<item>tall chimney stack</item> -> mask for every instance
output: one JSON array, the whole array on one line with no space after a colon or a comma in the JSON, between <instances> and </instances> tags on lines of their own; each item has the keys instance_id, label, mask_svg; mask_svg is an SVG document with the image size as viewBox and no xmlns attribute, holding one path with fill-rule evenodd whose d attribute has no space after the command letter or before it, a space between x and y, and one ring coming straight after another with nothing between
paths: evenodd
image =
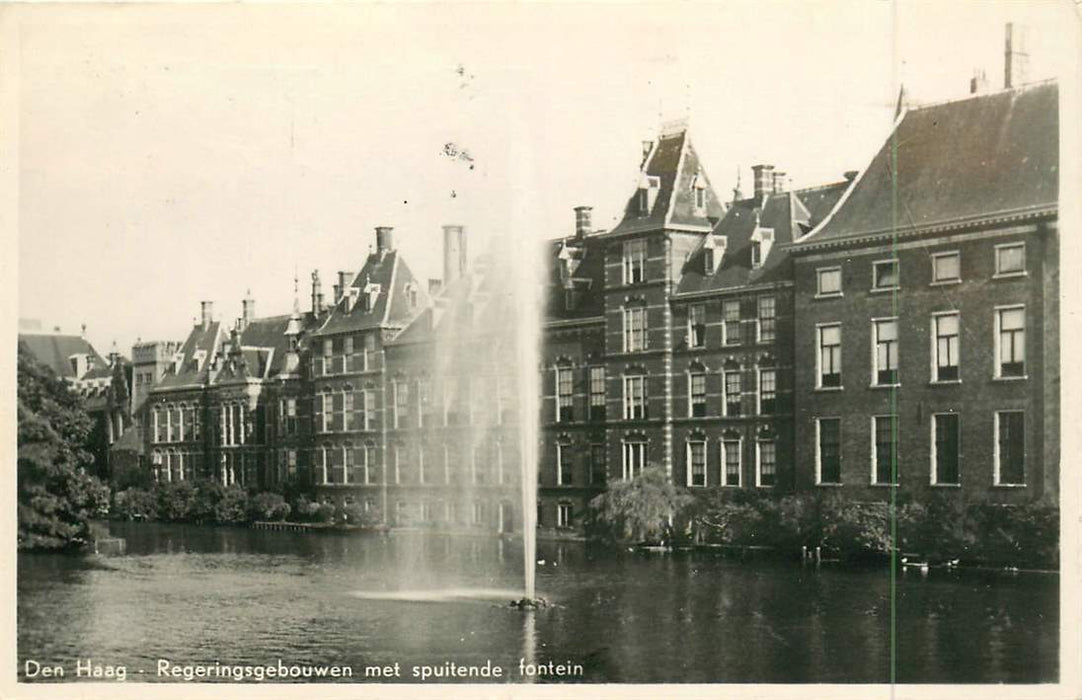
<instances>
[{"instance_id":1,"label":"tall chimney stack","mask_svg":"<svg viewBox=\"0 0 1082 700\"><path fill-rule=\"evenodd\" d=\"M251 298L250 290L248 290L245 297L242 301L242 309L241 330L245 330L254 318L254 299Z\"/></svg>"},{"instance_id":2,"label":"tall chimney stack","mask_svg":"<svg viewBox=\"0 0 1082 700\"><path fill-rule=\"evenodd\" d=\"M340 302L342 298L346 296L353 276L351 272L347 271L338 271L338 283L335 287L335 303Z\"/></svg>"},{"instance_id":3,"label":"tall chimney stack","mask_svg":"<svg viewBox=\"0 0 1082 700\"><path fill-rule=\"evenodd\" d=\"M974 74L970 82L970 94L977 94L983 92L987 89L987 79L985 71L982 69L974 69Z\"/></svg>"},{"instance_id":4,"label":"tall chimney stack","mask_svg":"<svg viewBox=\"0 0 1082 700\"><path fill-rule=\"evenodd\" d=\"M313 270L311 274L311 311L314 315L318 315L322 308L322 287L319 275L318 270Z\"/></svg>"},{"instance_id":5,"label":"tall chimney stack","mask_svg":"<svg viewBox=\"0 0 1082 700\"><path fill-rule=\"evenodd\" d=\"M375 228L376 234L376 241L377 253L382 254L394 250L393 227L387 226L380 226Z\"/></svg>"},{"instance_id":6,"label":"tall chimney stack","mask_svg":"<svg viewBox=\"0 0 1082 700\"><path fill-rule=\"evenodd\" d=\"M213 301L201 301L201 326L204 331L208 330L213 320Z\"/></svg>"},{"instance_id":7,"label":"tall chimney stack","mask_svg":"<svg viewBox=\"0 0 1082 700\"><path fill-rule=\"evenodd\" d=\"M1025 29L1021 26L1017 26L1013 23L1007 23L1005 27L1005 35L1004 88L1010 88L1022 85L1026 80L1026 74L1028 66L1028 56L1025 45Z\"/></svg>"},{"instance_id":8,"label":"tall chimney stack","mask_svg":"<svg viewBox=\"0 0 1082 700\"><path fill-rule=\"evenodd\" d=\"M774 170L772 174L772 193L781 193L785 191L785 179L786 173L783 171L778 171Z\"/></svg>"},{"instance_id":9,"label":"tall chimney stack","mask_svg":"<svg viewBox=\"0 0 1082 700\"><path fill-rule=\"evenodd\" d=\"M444 288L448 287L466 272L467 250L465 230L462 225L443 225L444 237L444 276L443 280Z\"/></svg>"},{"instance_id":10,"label":"tall chimney stack","mask_svg":"<svg viewBox=\"0 0 1082 700\"><path fill-rule=\"evenodd\" d=\"M774 185L773 172L774 166L766 164L752 165L753 175L753 196L757 199L761 201L764 196L773 191Z\"/></svg>"},{"instance_id":11,"label":"tall chimney stack","mask_svg":"<svg viewBox=\"0 0 1082 700\"><path fill-rule=\"evenodd\" d=\"M578 206L574 208L576 219L576 223L575 232L576 238L581 239L590 233L592 226L592 206Z\"/></svg>"}]
</instances>

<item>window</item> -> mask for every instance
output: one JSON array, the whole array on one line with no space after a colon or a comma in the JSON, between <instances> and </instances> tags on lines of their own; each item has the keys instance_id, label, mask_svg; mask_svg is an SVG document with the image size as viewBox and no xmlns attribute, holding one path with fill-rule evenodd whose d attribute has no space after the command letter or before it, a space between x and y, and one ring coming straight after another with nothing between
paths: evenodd
<instances>
[{"instance_id":1,"label":"window","mask_svg":"<svg viewBox=\"0 0 1082 700\"><path fill-rule=\"evenodd\" d=\"M394 416L394 425L395 429L408 427L409 403L409 386L407 382L401 380L393 382L394 404L395 409Z\"/></svg>"},{"instance_id":2,"label":"window","mask_svg":"<svg viewBox=\"0 0 1082 700\"><path fill-rule=\"evenodd\" d=\"M935 414L933 418L933 465L932 484L960 485L960 445L959 416L955 414Z\"/></svg>"},{"instance_id":3,"label":"window","mask_svg":"<svg viewBox=\"0 0 1082 700\"><path fill-rule=\"evenodd\" d=\"M998 339L996 350L996 376L1001 378L1018 377L1025 377L1025 307L996 308L996 323Z\"/></svg>"},{"instance_id":4,"label":"window","mask_svg":"<svg viewBox=\"0 0 1082 700\"><path fill-rule=\"evenodd\" d=\"M645 240L626 241L623 246L623 262L624 284L635 284L645 281L645 268L647 249Z\"/></svg>"},{"instance_id":5,"label":"window","mask_svg":"<svg viewBox=\"0 0 1082 700\"><path fill-rule=\"evenodd\" d=\"M700 439L687 442L687 487L697 486L701 487L706 486L706 441Z\"/></svg>"},{"instance_id":6,"label":"window","mask_svg":"<svg viewBox=\"0 0 1082 700\"><path fill-rule=\"evenodd\" d=\"M624 347L625 353L646 350L646 309L642 307L625 308L623 313L624 329Z\"/></svg>"},{"instance_id":7,"label":"window","mask_svg":"<svg viewBox=\"0 0 1082 700\"><path fill-rule=\"evenodd\" d=\"M766 439L758 441L757 486L768 487L776 485L776 445L775 440Z\"/></svg>"},{"instance_id":8,"label":"window","mask_svg":"<svg viewBox=\"0 0 1082 700\"><path fill-rule=\"evenodd\" d=\"M936 253L931 256L933 272L933 283L948 283L960 281L960 254L957 250L948 252Z\"/></svg>"},{"instance_id":9,"label":"window","mask_svg":"<svg viewBox=\"0 0 1082 700\"><path fill-rule=\"evenodd\" d=\"M723 440L722 444L723 450L722 481L724 486L740 486L741 482L741 452L739 440Z\"/></svg>"},{"instance_id":10,"label":"window","mask_svg":"<svg viewBox=\"0 0 1082 700\"><path fill-rule=\"evenodd\" d=\"M589 472L590 483L595 485L604 484L607 479L607 461L605 445L602 443L592 443L589 448L590 462L590 474Z\"/></svg>"},{"instance_id":11,"label":"window","mask_svg":"<svg viewBox=\"0 0 1082 700\"><path fill-rule=\"evenodd\" d=\"M776 371L773 369L759 369L759 415L771 415L775 413L776 409Z\"/></svg>"},{"instance_id":12,"label":"window","mask_svg":"<svg viewBox=\"0 0 1082 700\"><path fill-rule=\"evenodd\" d=\"M997 245L995 249L996 270L994 275L998 277L1007 276L1017 276L1025 274L1025 243L1020 243Z\"/></svg>"},{"instance_id":13,"label":"window","mask_svg":"<svg viewBox=\"0 0 1082 700\"><path fill-rule=\"evenodd\" d=\"M960 379L959 366L959 334L960 318L957 312L942 314L932 316L933 334L934 372L933 381L956 381Z\"/></svg>"},{"instance_id":14,"label":"window","mask_svg":"<svg viewBox=\"0 0 1082 700\"><path fill-rule=\"evenodd\" d=\"M642 441L628 441L623 443L623 464L622 479L627 480L634 479L642 470L645 466L646 454L646 442Z\"/></svg>"},{"instance_id":15,"label":"window","mask_svg":"<svg viewBox=\"0 0 1082 700\"><path fill-rule=\"evenodd\" d=\"M604 367L589 367L590 417L593 420L604 420L606 411L605 376L605 371Z\"/></svg>"},{"instance_id":16,"label":"window","mask_svg":"<svg viewBox=\"0 0 1082 700\"><path fill-rule=\"evenodd\" d=\"M995 485L1025 485L1025 436L1024 415L1023 411L1002 411L996 413L996 426L997 440L995 454Z\"/></svg>"},{"instance_id":17,"label":"window","mask_svg":"<svg viewBox=\"0 0 1082 700\"><path fill-rule=\"evenodd\" d=\"M874 484L897 484L897 450L898 446L897 437L897 418L893 416L875 416L873 420L873 471L872 476Z\"/></svg>"},{"instance_id":18,"label":"window","mask_svg":"<svg viewBox=\"0 0 1082 700\"><path fill-rule=\"evenodd\" d=\"M624 419L647 419L647 413L645 376L639 375L624 376Z\"/></svg>"},{"instance_id":19,"label":"window","mask_svg":"<svg viewBox=\"0 0 1082 700\"><path fill-rule=\"evenodd\" d=\"M817 458L817 484L841 484L840 423L840 419L834 418L823 418L817 420L817 441L818 445Z\"/></svg>"},{"instance_id":20,"label":"window","mask_svg":"<svg viewBox=\"0 0 1082 700\"><path fill-rule=\"evenodd\" d=\"M691 347L705 347L706 326L705 317L705 305L701 304L696 304L688 307L688 345Z\"/></svg>"},{"instance_id":21,"label":"window","mask_svg":"<svg viewBox=\"0 0 1082 700\"><path fill-rule=\"evenodd\" d=\"M697 176L693 187L694 195L694 201L696 210L701 213L706 207L706 185L701 176Z\"/></svg>"},{"instance_id":22,"label":"window","mask_svg":"<svg viewBox=\"0 0 1082 700\"><path fill-rule=\"evenodd\" d=\"M557 408L557 421L562 422L568 422L574 420L573 415L573 387L572 380L573 376L571 367L557 367L556 372Z\"/></svg>"},{"instance_id":23,"label":"window","mask_svg":"<svg viewBox=\"0 0 1082 700\"><path fill-rule=\"evenodd\" d=\"M153 411L152 415L154 443L159 443L163 441L163 423L161 419L161 411L156 407Z\"/></svg>"},{"instance_id":24,"label":"window","mask_svg":"<svg viewBox=\"0 0 1082 700\"><path fill-rule=\"evenodd\" d=\"M572 466L568 457L571 450L571 446L563 443L556 443L555 447L556 465L556 481L557 485L571 485L573 482Z\"/></svg>"},{"instance_id":25,"label":"window","mask_svg":"<svg viewBox=\"0 0 1082 700\"><path fill-rule=\"evenodd\" d=\"M572 514L572 508L570 504L562 503L557 505L557 527L562 528L567 528L571 526Z\"/></svg>"},{"instance_id":26,"label":"window","mask_svg":"<svg viewBox=\"0 0 1082 700\"><path fill-rule=\"evenodd\" d=\"M882 319L873 321L873 329L875 349L874 385L895 385L899 383L898 366L898 328L897 319Z\"/></svg>"},{"instance_id":27,"label":"window","mask_svg":"<svg viewBox=\"0 0 1082 700\"><path fill-rule=\"evenodd\" d=\"M776 312L775 299L772 295L758 298L758 342L763 343L774 342L776 335Z\"/></svg>"},{"instance_id":28,"label":"window","mask_svg":"<svg viewBox=\"0 0 1082 700\"><path fill-rule=\"evenodd\" d=\"M636 198L636 203L637 209L641 216L649 213L649 190L643 186L637 189Z\"/></svg>"},{"instance_id":29,"label":"window","mask_svg":"<svg viewBox=\"0 0 1082 700\"><path fill-rule=\"evenodd\" d=\"M723 321L724 345L730 346L735 345L739 345L741 341L740 334L740 306L739 301L725 301L723 304Z\"/></svg>"},{"instance_id":30,"label":"window","mask_svg":"<svg viewBox=\"0 0 1082 700\"><path fill-rule=\"evenodd\" d=\"M741 374L739 370L733 370L723 372L724 382L724 406L725 410L724 415L728 417L737 417L741 415L742 393L742 389Z\"/></svg>"},{"instance_id":31,"label":"window","mask_svg":"<svg viewBox=\"0 0 1082 700\"><path fill-rule=\"evenodd\" d=\"M696 369L689 374L689 416L694 417L702 417L706 416L706 372Z\"/></svg>"},{"instance_id":32,"label":"window","mask_svg":"<svg viewBox=\"0 0 1082 700\"><path fill-rule=\"evenodd\" d=\"M817 268L817 296L838 296L842 294L842 280L840 267Z\"/></svg>"},{"instance_id":33,"label":"window","mask_svg":"<svg viewBox=\"0 0 1082 700\"><path fill-rule=\"evenodd\" d=\"M841 324L834 324L817 327L819 349L818 358L819 365L817 374L818 380L818 388L828 388L841 387L842 383L841 372Z\"/></svg>"},{"instance_id":34,"label":"window","mask_svg":"<svg viewBox=\"0 0 1082 700\"><path fill-rule=\"evenodd\" d=\"M884 290L897 289L899 286L899 266L897 260L873 262L873 290Z\"/></svg>"}]
</instances>

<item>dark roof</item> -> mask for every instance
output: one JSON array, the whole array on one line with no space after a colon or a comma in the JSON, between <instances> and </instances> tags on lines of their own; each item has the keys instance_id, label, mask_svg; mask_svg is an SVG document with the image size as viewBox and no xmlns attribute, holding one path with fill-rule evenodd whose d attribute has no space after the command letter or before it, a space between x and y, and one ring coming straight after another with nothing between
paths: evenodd
<instances>
[{"instance_id":1,"label":"dark roof","mask_svg":"<svg viewBox=\"0 0 1082 700\"><path fill-rule=\"evenodd\" d=\"M140 454L144 453L142 430L138 425L133 425L126 429L122 434L114 443L110 448L110 451L120 452L125 451Z\"/></svg>"},{"instance_id":2,"label":"dark roof","mask_svg":"<svg viewBox=\"0 0 1082 700\"><path fill-rule=\"evenodd\" d=\"M1055 210L1058 200L1058 88L1053 81L908 110L889 137L830 217L804 240L810 244L896 230L904 230ZM893 217L895 192L897 223Z\"/></svg>"},{"instance_id":3,"label":"dark roof","mask_svg":"<svg viewBox=\"0 0 1082 700\"><path fill-rule=\"evenodd\" d=\"M553 240L549 245L550 257L548 262L550 269L546 315L547 320L567 320L600 316L604 311L603 299L604 277L604 241L592 236L586 236L580 239L573 238ZM566 293L569 289L575 291L573 307L568 308Z\"/></svg>"},{"instance_id":4,"label":"dark roof","mask_svg":"<svg viewBox=\"0 0 1082 700\"><path fill-rule=\"evenodd\" d=\"M105 368L108 376L108 364L97 352L89 342L80 336L52 334L18 334L18 344L31 354L41 363L51 368L58 377L76 378L69 359L72 355L87 354L94 358L94 368L91 373L97 368Z\"/></svg>"},{"instance_id":5,"label":"dark roof","mask_svg":"<svg viewBox=\"0 0 1082 700\"><path fill-rule=\"evenodd\" d=\"M638 185L627 201L623 218L612 232L617 233L658 229L668 224L706 227L721 217L724 212L724 208L712 189L688 135L686 126L679 126L663 132L641 169L640 184L644 184L645 178L657 177L659 186L656 198L650 211L645 214L638 209ZM701 178L706 190L705 216L696 213L692 191L697 178Z\"/></svg>"},{"instance_id":6,"label":"dark roof","mask_svg":"<svg viewBox=\"0 0 1082 700\"><path fill-rule=\"evenodd\" d=\"M358 290L357 302L351 304L349 294L343 294L342 300L333 306L325 321L312 334L318 336L384 327L404 327L427 304L427 295L397 251L392 250L381 253L374 253L369 255L362 269L355 277L349 286ZM367 285L379 285L380 290L370 310L365 311L360 299ZM415 307L410 306L406 288L411 283L416 291L417 303Z\"/></svg>"},{"instance_id":7,"label":"dark roof","mask_svg":"<svg viewBox=\"0 0 1082 700\"><path fill-rule=\"evenodd\" d=\"M225 338L220 322L212 321L205 330L200 324L194 327L179 351L183 358L178 371L170 369L153 389L154 390L201 384L206 379L211 360L220 344ZM204 352L204 360L197 365L195 356L198 351Z\"/></svg>"}]
</instances>

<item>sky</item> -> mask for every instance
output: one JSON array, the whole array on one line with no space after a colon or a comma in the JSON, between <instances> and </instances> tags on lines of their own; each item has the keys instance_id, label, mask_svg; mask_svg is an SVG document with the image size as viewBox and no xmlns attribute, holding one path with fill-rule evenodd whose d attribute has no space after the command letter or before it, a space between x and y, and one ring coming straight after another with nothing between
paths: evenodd
<instances>
[{"instance_id":1,"label":"sky","mask_svg":"<svg viewBox=\"0 0 1082 700\"><path fill-rule=\"evenodd\" d=\"M654 139L662 122L683 117L716 191L729 197L739 171L747 193L753 163L770 163L787 172L794 188L830 182L865 166L890 130L900 84L913 104L965 97L974 69L985 69L989 89L1002 88L1004 24L1010 20L1026 27L1030 81L1058 76L1069 49L1062 23L1079 21L1069 2L791 2L646 4L172 5L9 6L17 27L18 205L18 315L88 337L102 354L115 345L127 356L136 339L184 340L203 300L213 300L216 317L232 324L249 289L259 316L290 312L296 275L302 308L308 305L311 271L318 268L328 297L337 270L358 271L375 240L374 226L394 226L397 248L420 279L441 276L442 224L465 224L473 254L496 236L534 240L573 233L575 205L593 205L595 228L611 228L637 181L642 139Z\"/></svg>"}]
</instances>

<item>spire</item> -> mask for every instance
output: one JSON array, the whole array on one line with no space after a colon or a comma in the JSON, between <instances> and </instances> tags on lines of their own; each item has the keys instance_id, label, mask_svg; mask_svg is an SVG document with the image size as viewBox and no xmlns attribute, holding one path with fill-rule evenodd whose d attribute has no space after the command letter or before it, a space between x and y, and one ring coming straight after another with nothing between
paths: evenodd
<instances>
[{"instance_id":1,"label":"spire","mask_svg":"<svg viewBox=\"0 0 1082 700\"><path fill-rule=\"evenodd\" d=\"M903 83L900 87L894 115L896 121L899 116L907 107L907 94Z\"/></svg>"}]
</instances>

